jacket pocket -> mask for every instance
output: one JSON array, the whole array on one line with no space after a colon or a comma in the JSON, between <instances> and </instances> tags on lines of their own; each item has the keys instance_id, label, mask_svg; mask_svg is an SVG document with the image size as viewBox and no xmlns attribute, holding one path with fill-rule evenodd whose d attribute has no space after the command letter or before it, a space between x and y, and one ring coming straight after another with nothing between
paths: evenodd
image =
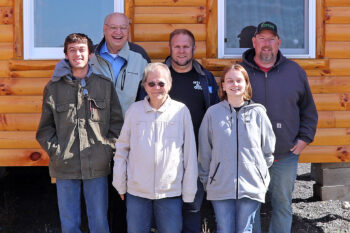
<instances>
[{"instance_id":1,"label":"jacket pocket","mask_svg":"<svg viewBox=\"0 0 350 233\"><path fill-rule=\"evenodd\" d=\"M210 176L209 177L209 182L208 180L209 184L212 184L213 181L215 181L215 176L216 176L220 166L220 162L218 162L214 170L212 175Z\"/></svg>"},{"instance_id":2,"label":"jacket pocket","mask_svg":"<svg viewBox=\"0 0 350 233\"><path fill-rule=\"evenodd\" d=\"M75 121L75 105L73 101L71 102L61 104L57 104L56 109L58 122L56 123L61 126L61 127L67 125L67 122L74 123Z\"/></svg>"},{"instance_id":3,"label":"jacket pocket","mask_svg":"<svg viewBox=\"0 0 350 233\"><path fill-rule=\"evenodd\" d=\"M105 123L107 119L106 101L104 100L100 100L90 99L90 118L92 121L101 122L105 121Z\"/></svg>"},{"instance_id":4,"label":"jacket pocket","mask_svg":"<svg viewBox=\"0 0 350 233\"><path fill-rule=\"evenodd\" d=\"M262 181L265 187L267 187L266 182L265 183L266 176L263 176L263 175L258 166L256 164L255 166Z\"/></svg>"}]
</instances>

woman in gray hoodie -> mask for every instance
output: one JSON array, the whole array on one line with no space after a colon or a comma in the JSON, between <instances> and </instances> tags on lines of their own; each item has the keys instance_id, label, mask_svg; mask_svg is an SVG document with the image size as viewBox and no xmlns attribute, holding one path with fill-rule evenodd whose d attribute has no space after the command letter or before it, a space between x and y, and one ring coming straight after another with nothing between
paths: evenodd
<instances>
[{"instance_id":1,"label":"woman in gray hoodie","mask_svg":"<svg viewBox=\"0 0 350 233\"><path fill-rule=\"evenodd\" d=\"M207 199L212 201L216 217L218 233L251 232L255 214L259 208L261 203L265 201L265 196L270 180L268 169L272 164L274 159L273 155L275 144L275 136L265 109L261 104L253 103L251 99L252 92L248 74L242 66L235 64L226 68L221 79L222 91L222 101L208 109L203 119L199 132L199 177L207 192Z\"/></svg>"}]
</instances>

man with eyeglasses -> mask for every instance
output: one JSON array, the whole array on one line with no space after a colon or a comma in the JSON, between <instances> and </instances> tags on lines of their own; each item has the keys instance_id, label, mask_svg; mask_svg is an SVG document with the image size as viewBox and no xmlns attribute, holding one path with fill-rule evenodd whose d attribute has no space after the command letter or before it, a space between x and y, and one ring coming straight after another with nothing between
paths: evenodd
<instances>
[{"instance_id":1,"label":"man with eyeglasses","mask_svg":"<svg viewBox=\"0 0 350 233\"><path fill-rule=\"evenodd\" d=\"M143 89L140 84L142 79L144 68L150 61L149 57L144 49L138 45L128 41L130 27L129 26L130 22L126 15L119 13L113 13L106 16L105 18L103 27L104 37L95 50L95 52L91 59L92 68L95 73L103 75L109 78L113 81L120 103L121 109L124 116L130 105L135 101L140 90ZM110 184L109 193L109 217L110 231L113 233L126 232L126 225L125 204L120 199L119 195L115 189Z\"/></svg>"},{"instance_id":2,"label":"man with eyeglasses","mask_svg":"<svg viewBox=\"0 0 350 233\"><path fill-rule=\"evenodd\" d=\"M116 140L120 133L123 122L123 118L118 98L113 84L110 79L94 73L88 63L92 54L93 46L92 41L86 35L79 33L74 33L67 36L64 43L65 58L57 64L52 78L45 88L43 98L42 113L36 137L41 146L48 154L50 158L49 170L51 178L56 178L57 196L62 233L75 233L80 232L81 218L81 191L84 195L90 233L109 233L109 229L107 217L108 203L108 181L107 177L111 170L110 163L112 158Z\"/></svg>"},{"instance_id":3,"label":"man with eyeglasses","mask_svg":"<svg viewBox=\"0 0 350 233\"><path fill-rule=\"evenodd\" d=\"M105 17L103 29L104 37L97 47L91 61L92 67L95 73L104 75L112 80L114 84L120 101L123 114L124 116L126 111L129 107L136 99L145 66L151 61L144 49L138 45L128 42L129 32L129 19L124 14L118 13L112 13Z\"/></svg>"},{"instance_id":4,"label":"man with eyeglasses","mask_svg":"<svg viewBox=\"0 0 350 233\"><path fill-rule=\"evenodd\" d=\"M281 44L281 40L278 34L277 27L274 23L266 21L259 24L256 29L252 42L254 47L246 51L242 56L243 60L242 64L246 69L250 77L251 86L253 91L252 100L265 106L276 136L276 143L274 155L275 159L274 163L269 169L271 180L268 191L272 206L272 214L269 229L269 233L288 233L291 231L292 219L292 194L297 173L299 155L306 146L313 141L316 130L318 117L316 109L305 71L296 63L283 56L279 49ZM256 233L261 232L260 215L256 214L253 230Z\"/></svg>"}]
</instances>

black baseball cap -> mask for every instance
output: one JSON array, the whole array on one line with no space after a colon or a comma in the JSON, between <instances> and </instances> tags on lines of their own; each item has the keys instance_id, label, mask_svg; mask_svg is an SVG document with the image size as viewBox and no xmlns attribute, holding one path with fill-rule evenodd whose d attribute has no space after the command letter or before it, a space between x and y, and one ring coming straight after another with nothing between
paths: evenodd
<instances>
[{"instance_id":1,"label":"black baseball cap","mask_svg":"<svg viewBox=\"0 0 350 233\"><path fill-rule=\"evenodd\" d=\"M277 27L274 23L267 21L263 22L262 22L258 25L254 35L256 35L260 33L261 31L265 30L269 30L273 32L275 36L278 36L279 37L277 29Z\"/></svg>"}]
</instances>

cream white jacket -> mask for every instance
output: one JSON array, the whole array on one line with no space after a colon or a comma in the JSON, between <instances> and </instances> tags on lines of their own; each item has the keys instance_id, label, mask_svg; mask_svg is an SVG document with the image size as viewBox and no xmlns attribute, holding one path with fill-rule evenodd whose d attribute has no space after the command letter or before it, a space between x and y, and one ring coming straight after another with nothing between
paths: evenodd
<instances>
[{"instance_id":1,"label":"cream white jacket","mask_svg":"<svg viewBox=\"0 0 350 233\"><path fill-rule=\"evenodd\" d=\"M121 195L127 192L133 195L149 199L158 199L178 196L182 195L183 202L193 202L197 189L197 179L198 175L196 145L190 113L187 107L183 104L168 97L164 104L157 111L150 106L147 96L144 100L133 103L126 114L125 121L119 138L116 143L116 152L114 157L113 180L113 185Z\"/></svg>"}]
</instances>

